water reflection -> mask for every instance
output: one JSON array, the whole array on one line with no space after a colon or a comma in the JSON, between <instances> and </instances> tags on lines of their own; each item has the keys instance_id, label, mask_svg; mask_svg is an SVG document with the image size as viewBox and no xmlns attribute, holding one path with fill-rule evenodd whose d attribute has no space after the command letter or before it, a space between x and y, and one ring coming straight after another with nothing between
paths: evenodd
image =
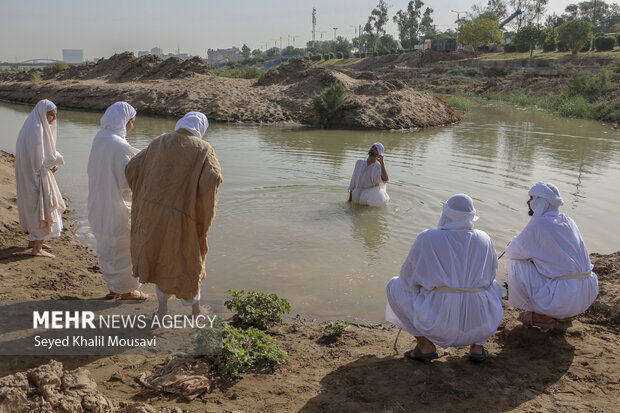
<instances>
[{"instance_id":1,"label":"water reflection","mask_svg":"<svg viewBox=\"0 0 620 413\"><path fill-rule=\"evenodd\" d=\"M381 249L385 244L389 237L388 222L386 215L387 207L372 207L362 206L352 203L347 203L346 213L351 217L351 230L353 238L361 242L369 259L374 262L379 258Z\"/></svg>"}]
</instances>

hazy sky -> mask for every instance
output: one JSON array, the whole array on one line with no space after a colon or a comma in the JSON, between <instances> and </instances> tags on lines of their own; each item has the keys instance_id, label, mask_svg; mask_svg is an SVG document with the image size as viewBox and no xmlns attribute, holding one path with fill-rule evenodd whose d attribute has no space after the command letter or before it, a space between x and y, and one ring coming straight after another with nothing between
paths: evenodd
<instances>
[{"instance_id":1,"label":"hazy sky","mask_svg":"<svg viewBox=\"0 0 620 413\"><path fill-rule=\"evenodd\" d=\"M314 6L317 10L317 40L322 34L324 41L334 38L334 27L338 27L337 34L351 39L354 35L354 26L363 25L379 0L319 0L309 1L285 0L90 0L0 0L0 61L20 61L36 58L62 58L62 49L83 49L85 58L108 57L116 52L148 50L155 46L161 47L165 53L176 52L178 46L182 52L206 57L207 49L225 48L247 44L251 49L279 46L281 36L283 48L295 39L295 46L304 46L312 37L311 13ZM453 26L457 15L450 10L471 11L473 0L436 1L427 0L424 6L434 8L433 19L439 31ZM387 32L396 35L396 28L390 19L398 10L405 9L409 0L388 0L390 21ZM548 12L561 13L567 5L579 1L561 0L549 0ZM486 3L486 0L480 0L475 3Z\"/></svg>"}]
</instances>

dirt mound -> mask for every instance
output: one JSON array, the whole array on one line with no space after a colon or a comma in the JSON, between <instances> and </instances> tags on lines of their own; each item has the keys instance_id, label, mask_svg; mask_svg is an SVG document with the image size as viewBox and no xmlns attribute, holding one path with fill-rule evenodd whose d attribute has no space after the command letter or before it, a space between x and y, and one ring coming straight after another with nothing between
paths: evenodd
<instances>
[{"instance_id":1,"label":"dirt mound","mask_svg":"<svg viewBox=\"0 0 620 413\"><path fill-rule=\"evenodd\" d=\"M598 324L609 326L620 330L620 286L617 281L620 276L620 251L609 255L591 254L591 258L594 265L593 271L597 274L599 281L599 296L586 313L586 316Z\"/></svg>"},{"instance_id":2,"label":"dirt mound","mask_svg":"<svg viewBox=\"0 0 620 413\"><path fill-rule=\"evenodd\" d=\"M260 86L279 85L286 85L299 82L309 77L319 77L328 72L326 69L313 67L309 62L301 59L296 59L291 61L287 64L283 64L267 72L257 80L256 85Z\"/></svg>"},{"instance_id":3,"label":"dirt mound","mask_svg":"<svg viewBox=\"0 0 620 413\"><path fill-rule=\"evenodd\" d=\"M69 371L64 370L62 363L51 359L49 363L29 370L0 378L0 411L5 412L47 411L82 412L142 412L146 413L160 411L171 412L180 411L177 409L156 409L149 405L142 403L132 403L112 401L99 392L97 384L91 376L89 370L79 368Z\"/></svg>"}]
</instances>

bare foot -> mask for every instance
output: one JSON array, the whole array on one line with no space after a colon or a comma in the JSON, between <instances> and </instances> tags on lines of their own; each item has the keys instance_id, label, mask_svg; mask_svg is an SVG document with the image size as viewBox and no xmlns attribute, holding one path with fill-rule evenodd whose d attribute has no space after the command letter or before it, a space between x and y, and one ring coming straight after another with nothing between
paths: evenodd
<instances>
[{"instance_id":1,"label":"bare foot","mask_svg":"<svg viewBox=\"0 0 620 413\"><path fill-rule=\"evenodd\" d=\"M135 290L128 293L121 294L121 300L136 300L141 301L146 300L150 297L148 295L138 290Z\"/></svg>"},{"instance_id":2,"label":"bare foot","mask_svg":"<svg viewBox=\"0 0 620 413\"><path fill-rule=\"evenodd\" d=\"M43 243L41 248L51 250L51 247L47 244ZM28 248L34 248L35 244L35 242L34 241L30 241L28 245Z\"/></svg>"},{"instance_id":3,"label":"bare foot","mask_svg":"<svg viewBox=\"0 0 620 413\"><path fill-rule=\"evenodd\" d=\"M547 316L543 314L536 313L534 312L532 316L532 318L533 322L542 323L551 323L553 322L553 318L549 316Z\"/></svg>"},{"instance_id":4,"label":"bare foot","mask_svg":"<svg viewBox=\"0 0 620 413\"><path fill-rule=\"evenodd\" d=\"M199 303L192 305L192 316L195 317L196 317L202 313L201 308Z\"/></svg>"},{"instance_id":5,"label":"bare foot","mask_svg":"<svg viewBox=\"0 0 620 413\"><path fill-rule=\"evenodd\" d=\"M475 354L479 355L483 353L483 346L472 344L470 347L470 354Z\"/></svg>"},{"instance_id":6,"label":"bare foot","mask_svg":"<svg viewBox=\"0 0 620 413\"><path fill-rule=\"evenodd\" d=\"M32 256L40 257L55 258L55 255L52 254L48 252L41 250L37 252L35 252L34 249L31 253Z\"/></svg>"},{"instance_id":7,"label":"bare foot","mask_svg":"<svg viewBox=\"0 0 620 413\"><path fill-rule=\"evenodd\" d=\"M414 336L416 337L417 345L422 353L432 353L436 351L436 347L435 344L423 336Z\"/></svg>"}]
</instances>

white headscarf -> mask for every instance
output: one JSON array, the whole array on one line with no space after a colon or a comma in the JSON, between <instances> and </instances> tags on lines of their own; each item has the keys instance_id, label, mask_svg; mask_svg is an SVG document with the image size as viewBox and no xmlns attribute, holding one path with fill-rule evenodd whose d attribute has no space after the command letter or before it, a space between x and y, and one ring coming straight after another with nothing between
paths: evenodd
<instances>
[{"instance_id":1,"label":"white headscarf","mask_svg":"<svg viewBox=\"0 0 620 413\"><path fill-rule=\"evenodd\" d=\"M473 201L467 194L455 194L443 205L442 213L438 225L438 229L473 229L475 223L479 218L476 214Z\"/></svg>"},{"instance_id":2,"label":"white headscarf","mask_svg":"<svg viewBox=\"0 0 620 413\"><path fill-rule=\"evenodd\" d=\"M131 105L126 102L117 102L108 107L101 119L101 129L110 129L113 133L125 138L127 132L126 127L127 123L134 117L135 117L137 112Z\"/></svg>"},{"instance_id":3,"label":"white headscarf","mask_svg":"<svg viewBox=\"0 0 620 413\"><path fill-rule=\"evenodd\" d=\"M42 157L42 159L35 159L32 165L37 172L42 165L50 169L57 164L56 138L57 134L57 122L49 123L47 119L47 112L56 109L56 105L47 99L43 99L37 103L35 107L26 120L18 136L18 142L28 142L27 145L33 147L42 135L43 151L37 155Z\"/></svg>"},{"instance_id":4,"label":"white headscarf","mask_svg":"<svg viewBox=\"0 0 620 413\"><path fill-rule=\"evenodd\" d=\"M530 190L527 194L533 197L532 201L530 201L530 207L534 213L533 216L540 216L550 212L557 214L559 213L559 206L563 205L563 200L557 187L551 183L537 182Z\"/></svg>"},{"instance_id":5,"label":"white headscarf","mask_svg":"<svg viewBox=\"0 0 620 413\"><path fill-rule=\"evenodd\" d=\"M194 136L201 138L205 133L208 128L209 124L207 117L203 113L197 112L189 112L177 122L175 129L176 132L180 129L185 129L189 131Z\"/></svg>"},{"instance_id":6,"label":"white headscarf","mask_svg":"<svg viewBox=\"0 0 620 413\"><path fill-rule=\"evenodd\" d=\"M376 147L379 156L384 154L384 146L379 142L377 142L372 145Z\"/></svg>"}]
</instances>

